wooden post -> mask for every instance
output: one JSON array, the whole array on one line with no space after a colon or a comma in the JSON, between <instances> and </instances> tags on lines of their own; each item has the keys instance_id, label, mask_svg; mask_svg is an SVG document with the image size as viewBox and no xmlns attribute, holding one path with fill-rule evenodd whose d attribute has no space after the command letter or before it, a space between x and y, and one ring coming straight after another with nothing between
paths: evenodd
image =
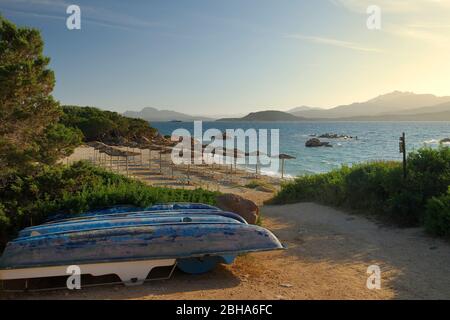
<instances>
[{"instance_id":1,"label":"wooden post","mask_svg":"<svg viewBox=\"0 0 450 320\"><path fill-rule=\"evenodd\" d=\"M406 139L405 134L403 131L402 135L399 140L400 140L399 145L399 150L403 155L403 176L405 180L407 176L407 165L406 160L407 162L406 155Z\"/></svg>"},{"instance_id":2,"label":"wooden post","mask_svg":"<svg viewBox=\"0 0 450 320\"><path fill-rule=\"evenodd\" d=\"M285 159L282 159L281 174L281 179L285 178L284 177L284 163Z\"/></svg>"},{"instance_id":3,"label":"wooden post","mask_svg":"<svg viewBox=\"0 0 450 320\"><path fill-rule=\"evenodd\" d=\"M187 178L188 176L188 184L190 184L190 163L188 163Z\"/></svg>"},{"instance_id":4,"label":"wooden post","mask_svg":"<svg viewBox=\"0 0 450 320\"><path fill-rule=\"evenodd\" d=\"M152 152L150 148L149 149L149 170L151 170L151 164Z\"/></svg>"}]
</instances>

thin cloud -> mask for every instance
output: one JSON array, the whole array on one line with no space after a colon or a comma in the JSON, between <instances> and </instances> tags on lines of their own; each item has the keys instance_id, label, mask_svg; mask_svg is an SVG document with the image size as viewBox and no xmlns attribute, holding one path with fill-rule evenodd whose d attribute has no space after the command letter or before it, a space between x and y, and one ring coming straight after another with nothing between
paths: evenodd
<instances>
[{"instance_id":1,"label":"thin cloud","mask_svg":"<svg viewBox=\"0 0 450 320\"><path fill-rule=\"evenodd\" d=\"M377 5L382 8L383 12L395 13L399 13L403 14L415 12L415 13L425 11L423 10L446 9L450 8L450 1L444 0L373 0L328 0L333 4L337 6L343 7L351 11L361 13L365 13L368 6L373 5Z\"/></svg>"},{"instance_id":2,"label":"thin cloud","mask_svg":"<svg viewBox=\"0 0 450 320\"><path fill-rule=\"evenodd\" d=\"M164 27L168 27L158 22L151 21L120 13L117 13L103 8L84 5L80 5L83 19L83 22L95 24L106 27L129 29L145 28ZM72 4L63 0L0 0L0 4L10 6L3 10L23 14L27 14L30 16L56 18L60 16L65 19L66 17L66 8Z\"/></svg>"},{"instance_id":3,"label":"thin cloud","mask_svg":"<svg viewBox=\"0 0 450 320\"><path fill-rule=\"evenodd\" d=\"M32 17L43 18L48 19L63 20L67 19L63 16L61 16L49 14L45 14L30 12L25 11L8 9L4 9L3 12L10 12L10 13L22 15Z\"/></svg>"},{"instance_id":4,"label":"thin cloud","mask_svg":"<svg viewBox=\"0 0 450 320\"><path fill-rule=\"evenodd\" d=\"M450 13L450 0L364 0L328 0L332 3L349 11L359 14L367 14L366 10L369 5L376 4L381 8L383 23L381 31L388 35L399 38L415 40L439 47L446 47L450 44L448 30L450 26L447 18Z\"/></svg>"},{"instance_id":5,"label":"thin cloud","mask_svg":"<svg viewBox=\"0 0 450 320\"><path fill-rule=\"evenodd\" d=\"M315 36L311 36L296 34L286 35L285 38L287 38L307 41L310 42L320 44L332 46L344 48L352 50L367 52L382 52L382 50L375 48L368 47L362 46L353 42L339 40L337 39L327 38Z\"/></svg>"}]
</instances>

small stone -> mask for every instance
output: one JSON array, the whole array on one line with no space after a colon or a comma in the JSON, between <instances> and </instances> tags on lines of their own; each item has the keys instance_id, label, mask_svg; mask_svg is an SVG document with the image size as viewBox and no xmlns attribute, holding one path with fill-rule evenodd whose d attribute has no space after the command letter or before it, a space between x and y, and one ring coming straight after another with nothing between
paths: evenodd
<instances>
[{"instance_id":1,"label":"small stone","mask_svg":"<svg viewBox=\"0 0 450 320\"><path fill-rule=\"evenodd\" d=\"M283 283L279 285L286 288L290 288L294 286L293 285L289 283Z\"/></svg>"}]
</instances>

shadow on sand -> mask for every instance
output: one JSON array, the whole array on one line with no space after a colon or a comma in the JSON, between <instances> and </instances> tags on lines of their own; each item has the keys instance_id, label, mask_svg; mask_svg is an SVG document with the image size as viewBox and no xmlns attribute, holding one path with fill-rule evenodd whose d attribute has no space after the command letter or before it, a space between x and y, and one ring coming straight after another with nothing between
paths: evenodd
<instances>
[{"instance_id":1,"label":"shadow on sand","mask_svg":"<svg viewBox=\"0 0 450 320\"><path fill-rule=\"evenodd\" d=\"M380 225L363 217L348 214L331 208L309 203L298 204L277 206L267 206L263 208L264 217L270 218L271 229L288 248L285 252L285 256L292 256L300 260L319 263L323 262L332 266L351 267L356 265L363 266L361 279L366 280L368 276L365 268L373 264L379 265L382 273L390 275L388 281L382 283L394 291L395 299L450 299L450 245L445 241L427 236L420 228L402 229Z\"/></svg>"}]
</instances>

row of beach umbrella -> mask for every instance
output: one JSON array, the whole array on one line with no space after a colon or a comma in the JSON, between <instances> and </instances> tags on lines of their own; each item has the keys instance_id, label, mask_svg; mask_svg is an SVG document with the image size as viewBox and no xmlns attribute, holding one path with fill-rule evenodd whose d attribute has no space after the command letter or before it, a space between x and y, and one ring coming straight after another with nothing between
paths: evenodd
<instances>
[{"instance_id":1,"label":"row of beach umbrella","mask_svg":"<svg viewBox=\"0 0 450 320\"><path fill-rule=\"evenodd\" d=\"M127 174L128 176L128 162L130 157L140 156L142 162L143 150L148 150L149 154L149 167L151 167L152 155L152 151L157 151L159 154L159 169L162 173L162 155L172 154L174 144L164 139L165 143L161 140L157 144L151 141L143 144L132 143L124 143L120 146L127 148L126 151L118 148L118 146L110 146L98 141L88 142L87 145L94 148L94 153L96 149L100 154L104 154L110 156L111 166L113 157L124 158L126 159L126 164ZM232 149L220 148L214 148L209 154L214 157L217 155L220 156L233 158L235 170L236 171L237 158L250 157L257 157L266 156L266 154L259 151L249 152L244 152L236 148ZM187 162L188 177L189 179L190 171L190 165L196 158L202 158L202 154L194 150L196 150L195 146L199 144L196 140L192 139L191 142L191 154L191 161ZM279 154L278 157L281 161L281 178L284 179L284 174L285 160L296 159L292 156L287 154ZM255 169L256 177L258 174L258 161L256 161ZM200 149L204 151L207 145L202 145ZM135 152L134 149L139 149L141 152ZM232 172L233 163L229 166ZM127 149L132 147L133 152Z\"/></svg>"}]
</instances>

